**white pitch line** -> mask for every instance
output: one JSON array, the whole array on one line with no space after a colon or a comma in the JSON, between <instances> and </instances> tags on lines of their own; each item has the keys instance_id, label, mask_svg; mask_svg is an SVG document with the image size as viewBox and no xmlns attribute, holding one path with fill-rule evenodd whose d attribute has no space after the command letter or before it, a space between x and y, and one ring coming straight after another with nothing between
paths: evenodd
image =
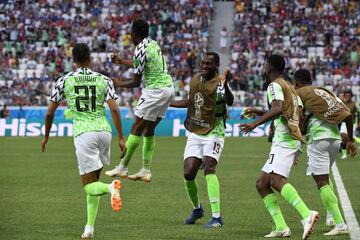
<instances>
[{"instance_id":1,"label":"white pitch line","mask_svg":"<svg viewBox=\"0 0 360 240\"><path fill-rule=\"evenodd\" d=\"M360 238L360 229L359 224L356 217L349 198L337 166L335 162L332 167L333 178L334 178L338 194L343 211L349 231L351 240L359 240Z\"/></svg>"}]
</instances>

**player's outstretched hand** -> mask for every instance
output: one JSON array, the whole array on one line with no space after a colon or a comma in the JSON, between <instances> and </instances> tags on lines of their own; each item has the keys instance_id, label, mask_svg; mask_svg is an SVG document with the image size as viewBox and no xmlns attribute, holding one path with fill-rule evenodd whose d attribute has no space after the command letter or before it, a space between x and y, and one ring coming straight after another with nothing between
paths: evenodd
<instances>
[{"instance_id":1,"label":"player's outstretched hand","mask_svg":"<svg viewBox=\"0 0 360 240\"><path fill-rule=\"evenodd\" d=\"M355 157L355 156L357 152L357 148L355 143L351 141L347 141L346 146L346 148L348 152L352 158Z\"/></svg>"},{"instance_id":2,"label":"player's outstretched hand","mask_svg":"<svg viewBox=\"0 0 360 240\"><path fill-rule=\"evenodd\" d=\"M240 124L241 132L241 133L246 134L247 134L253 130L256 126L254 122L250 122L252 123L246 123Z\"/></svg>"},{"instance_id":3,"label":"player's outstretched hand","mask_svg":"<svg viewBox=\"0 0 360 240\"><path fill-rule=\"evenodd\" d=\"M125 139L123 138L119 138L119 146L121 151L121 155L120 158L123 158L125 156L126 152L126 148Z\"/></svg>"},{"instance_id":4,"label":"player's outstretched hand","mask_svg":"<svg viewBox=\"0 0 360 240\"><path fill-rule=\"evenodd\" d=\"M121 60L122 60L120 56L116 53L113 53L111 56L111 62L117 64L121 64L122 63Z\"/></svg>"},{"instance_id":5,"label":"player's outstretched hand","mask_svg":"<svg viewBox=\"0 0 360 240\"><path fill-rule=\"evenodd\" d=\"M45 147L48 141L48 138L44 137L43 137L41 141L41 149L43 153L45 151Z\"/></svg>"},{"instance_id":6,"label":"player's outstretched hand","mask_svg":"<svg viewBox=\"0 0 360 240\"><path fill-rule=\"evenodd\" d=\"M256 110L255 108L249 107L245 107L241 116L242 119L252 118L256 116L257 115Z\"/></svg>"},{"instance_id":7,"label":"player's outstretched hand","mask_svg":"<svg viewBox=\"0 0 360 240\"><path fill-rule=\"evenodd\" d=\"M228 84L231 79L231 73L229 68L227 68L224 72L223 79L224 80L222 80L224 84Z\"/></svg>"}]
</instances>

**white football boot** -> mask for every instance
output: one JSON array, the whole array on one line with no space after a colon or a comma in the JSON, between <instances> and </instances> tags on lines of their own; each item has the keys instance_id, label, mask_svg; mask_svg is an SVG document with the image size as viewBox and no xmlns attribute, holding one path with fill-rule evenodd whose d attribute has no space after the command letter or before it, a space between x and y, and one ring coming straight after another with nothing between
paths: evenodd
<instances>
[{"instance_id":1,"label":"white football boot","mask_svg":"<svg viewBox=\"0 0 360 240\"><path fill-rule=\"evenodd\" d=\"M303 235L302 238L303 240L308 239L308 238L313 232L314 225L319 219L319 213L316 211L311 211L311 212L310 216L306 218L307 219L301 221L303 225L304 229Z\"/></svg>"},{"instance_id":2,"label":"white football boot","mask_svg":"<svg viewBox=\"0 0 360 240\"><path fill-rule=\"evenodd\" d=\"M291 231L288 227L282 231L276 231L274 230L272 231L268 234L263 237L267 238L281 238L279 237L283 238L292 236L291 235Z\"/></svg>"},{"instance_id":3,"label":"white football boot","mask_svg":"<svg viewBox=\"0 0 360 240\"><path fill-rule=\"evenodd\" d=\"M121 165L117 166L112 170L104 172L107 176L114 177L118 176L119 177L123 178L127 178L128 174L128 169L127 167L119 166Z\"/></svg>"},{"instance_id":4,"label":"white football boot","mask_svg":"<svg viewBox=\"0 0 360 240\"><path fill-rule=\"evenodd\" d=\"M92 239L94 236L94 228L92 226L86 225L83 233L81 237L81 239L85 240L90 239Z\"/></svg>"},{"instance_id":5,"label":"white football boot","mask_svg":"<svg viewBox=\"0 0 360 240\"><path fill-rule=\"evenodd\" d=\"M148 183L149 182L151 181L151 171L147 169L142 168L142 169L138 170L140 171L132 175L128 175L127 178L134 181L140 180Z\"/></svg>"},{"instance_id":6,"label":"white football boot","mask_svg":"<svg viewBox=\"0 0 360 240\"><path fill-rule=\"evenodd\" d=\"M344 224L344 226L340 228L336 226L330 231L326 233L325 233L322 235L329 236L345 235L349 234L349 232L346 224Z\"/></svg>"}]
</instances>

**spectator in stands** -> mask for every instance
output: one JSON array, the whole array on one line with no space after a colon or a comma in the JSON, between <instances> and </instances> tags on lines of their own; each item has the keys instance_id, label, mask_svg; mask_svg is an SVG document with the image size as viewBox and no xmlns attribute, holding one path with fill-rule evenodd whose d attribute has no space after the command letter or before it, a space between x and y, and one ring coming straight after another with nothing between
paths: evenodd
<instances>
[{"instance_id":1,"label":"spectator in stands","mask_svg":"<svg viewBox=\"0 0 360 240\"><path fill-rule=\"evenodd\" d=\"M259 78L249 71L264 64L264 59L275 49L283 49L283 55L287 57L290 73L299 68L306 68L311 69L312 74L318 85L335 86L335 91L340 92L347 88L358 87L360 74L360 63L359 58L360 46L358 17L360 13L360 2L352 0L346 1L331 0L327 1L304 1L300 0L288 1L245 1L235 0L234 30L232 34L231 61L231 69L234 76L233 86L237 86L241 75L246 75L239 90L252 91L252 88L262 91L264 86L256 83ZM360 93L359 88L355 88L357 94L356 99L360 102ZM252 95L248 93L249 101L251 101Z\"/></svg>"},{"instance_id":2,"label":"spectator in stands","mask_svg":"<svg viewBox=\"0 0 360 240\"><path fill-rule=\"evenodd\" d=\"M220 50L223 52L225 52L226 48L227 48L228 34L226 26L223 26L220 32Z\"/></svg>"},{"instance_id":3,"label":"spectator in stands","mask_svg":"<svg viewBox=\"0 0 360 240\"><path fill-rule=\"evenodd\" d=\"M120 2L116 0L98 1L57 1L46 0L42 1L0 1L0 87L1 93L8 92L0 96L0 103L6 103L10 105L16 105L20 103L24 105L37 105L46 103L44 98L48 96L48 92L42 91L35 91L28 86L36 86L38 81L43 81L47 90L59 76L72 70L71 54L72 46L78 42L85 42L92 48L94 63L92 69L110 76L122 72L124 78L131 78L128 72L122 67L113 66L108 60L108 55L114 51L129 56L132 51L130 41L130 23L141 14L151 25L151 37L161 43L164 55L169 65L170 73L175 80L183 83L191 75L203 52L207 51L208 45L209 25L212 15L212 0L198 1L145 1L140 4L131 0L124 0ZM179 96L183 96L185 87L181 87ZM15 80L7 72L9 71L19 79Z\"/></svg>"},{"instance_id":4,"label":"spectator in stands","mask_svg":"<svg viewBox=\"0 0 360 240\"><path fill-rule=\"evenodd\" d=\"M4 104L2 110L0 112L0 118L7 119L10 115L10 113L8 109L7 110L7 106L8 105Z\"/></svg>"}]
</instances>

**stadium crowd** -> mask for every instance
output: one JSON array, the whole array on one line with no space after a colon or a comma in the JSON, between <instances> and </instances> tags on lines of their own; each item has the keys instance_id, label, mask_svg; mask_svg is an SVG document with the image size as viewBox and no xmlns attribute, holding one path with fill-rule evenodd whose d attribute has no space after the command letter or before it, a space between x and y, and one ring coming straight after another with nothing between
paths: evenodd
<instances>
[{"instance_id":1,"label":"stadium crowd","mask_svg":"<svg viewBox=\"0 0 360 240\"><path fill-rule=\"evenodd\" d=\"M170 73L175 81L177 96L183 95L193 70L199 60L200 53L206 51L208 47L209 26L213 12L212 1L188 0L174 0L164 1L148 0L139 5L139 1L129 0L117 0L91 1L77 0L73 1L65 0L47 0L29 1L1 1L0 6L0 105L47 105L49 92L56 80L63 74L72 70L73 64L71 57L72 46L77 42L85 42L91 47L92 51L93 70L103 73L108 76L120 76L129 80L132 76L132 70L126 70L122 67L111 64L109 57L112 52L119 52L123 57L132 58L133 48L130 37L130 25L132 20L139 17L146 18L150 24L150 36L160 44L164 53ZM139 92L122 91L120 104L132 105L132 95L137 96Z\"/></svg>"},{"instance_id":2,"label":"stadium crowd","mask_svg":"<svg viewBox=\"0 0 360 240\"><path fill-rule=\"evenodd\" d=\"M264 97L262 91L265 87L262 80L261 73L266 57L272 52L281 52L287 59L288 72L290 76L298 68L305 67L311 70L312 74L318 85L326 86L339 94L350 87L360 102L360 60L360 2L349 0L331 0L327 1L309 0L277 1L244 1L236 0L235 6L234 27L232 38L231 70L233 74L232 88L241 92L238 103L242 105L262 105Z\"/></svg>"}]
</instances>

